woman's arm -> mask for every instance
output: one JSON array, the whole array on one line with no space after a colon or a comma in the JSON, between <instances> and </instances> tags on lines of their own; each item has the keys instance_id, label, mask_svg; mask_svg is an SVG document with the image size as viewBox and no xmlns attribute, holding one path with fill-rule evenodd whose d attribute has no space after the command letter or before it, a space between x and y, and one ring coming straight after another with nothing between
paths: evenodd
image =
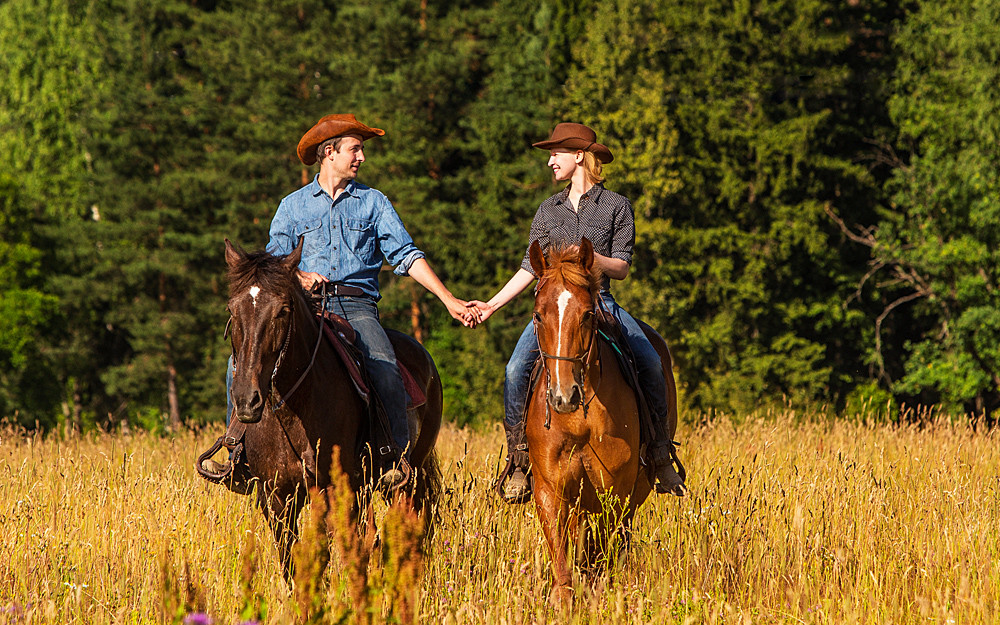
<instances>
[{"instance_id":1,"label":"woman's arm","mask_svg":"<svg viewBox=\"0 0 1000 625\"><path fill-rule=\"evenodd\" d=\"M629 273L630 265L627 261L594 253L595 263L605 275L612 279L621 280L625 279Z\"/></svg>"},{"instance_id":2,"label":"woman's arm","mask_svg":"<svg viewBox=\"0 0 1000 625\"><path fill-rule=\"evenodd\" d=\"M488 303L476 300L469 302L478 308L481 314L480 322L484 322L497 310L505 305L513 299L532 283L536 279L532 273L521 268L512 277L499 292L490 299Z\"/></svg>"}]
</instances>

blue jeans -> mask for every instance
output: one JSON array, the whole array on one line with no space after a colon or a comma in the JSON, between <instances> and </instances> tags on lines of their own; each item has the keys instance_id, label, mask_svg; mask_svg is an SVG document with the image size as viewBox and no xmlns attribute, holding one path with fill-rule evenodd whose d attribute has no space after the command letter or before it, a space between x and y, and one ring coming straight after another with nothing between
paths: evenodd
<instances>
[{"instance_id":1,"label":"blue jeans","mask_svg":"<svg viewBox=\"0 0 1000 625\"><path fill-rule=\"evenodd\" d=\"M393 347L384 329L379 322L378 311L374 300L366 297L331 297L327 300L327 309L346 319L355 330L369 376L385 408L390 424L392 437L396 444L409 455L409 429L406 417L406 394ZM233 371L233 360L230 356L227 372L227 407L226 422L228 427L232 410L231 390Z\"/></svg>"},{"instance_id":2,"label":"blue jeans","mask_svg":"<svg viewBox=\"0 0 1000 625\"><path fill-rule=\"evenodd\" d=\"M665 381L660 357L633 317L618 304L609 292L602 292L601 297L604 305L618 321L628 344L635 357L639 382L649 398L653 422L665 422L668 410ZM521 427L532 367L538 355L538 344L535 336L533 323L529 322L522 333L506 366L504 392L505 415L504 424L508 431Z\"/></svg>"}]
</instances>

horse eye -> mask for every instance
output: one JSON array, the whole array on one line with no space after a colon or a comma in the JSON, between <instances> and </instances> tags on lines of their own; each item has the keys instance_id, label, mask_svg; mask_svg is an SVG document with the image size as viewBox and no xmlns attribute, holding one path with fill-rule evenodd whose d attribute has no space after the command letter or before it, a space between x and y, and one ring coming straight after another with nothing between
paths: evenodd
<instances>
[{"instance_id":1,"label":"horse eye","mask_svg":"<svg viewBox=\"0 0 1000 625\"><path fill-rule=\"evenodd\" d=\"M277 312L275 316L278 318L284 317L288 315L290 311L290 307L286 305L287 306L282 306Z\"/></svg>"}]
</instances>

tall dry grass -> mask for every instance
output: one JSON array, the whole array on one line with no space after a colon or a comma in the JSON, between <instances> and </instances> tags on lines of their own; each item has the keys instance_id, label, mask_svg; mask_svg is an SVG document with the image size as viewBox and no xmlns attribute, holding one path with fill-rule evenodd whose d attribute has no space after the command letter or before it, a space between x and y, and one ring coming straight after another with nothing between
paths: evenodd
<instances>
[{"instance_id":1,"label":"tall dry grass","mask_svg":"<svg viewBox=\"0 0 1000 625\"><path fill-rule=\"evenodd\" d=\"M691 492L687 499L654 497L638 513L632 547L615 563L612 576L580 587L574 613L556 615L544 604L549 588L548 555L532 506L504 506L488 491L501 451L501 436L446 428L439 445L446 486L430 551L402 584L387 578L407 563L386 566L370 575L383 589L367 595L383 601L368 612L374 622L397 619L388 603L401 592L416 591L417 621L452 623L987 623L1000 621L1000 453L995 435L943 420L919 426L896 427L782 414L750 417L738 424L724 419L680 432ZM87 436L63 442L5 433L0 442L0 623L129 623L178 622L191 613L207 614L217 623L290 622L304 618L301 602L282 580L269 531L250 501L199 479L191 462L213 435L185 433L170 438ZM341 550L334 549L319 604L349 604L353 592ZM303 535L321 514L306 511Z\"/></svg>"}]
</instances>

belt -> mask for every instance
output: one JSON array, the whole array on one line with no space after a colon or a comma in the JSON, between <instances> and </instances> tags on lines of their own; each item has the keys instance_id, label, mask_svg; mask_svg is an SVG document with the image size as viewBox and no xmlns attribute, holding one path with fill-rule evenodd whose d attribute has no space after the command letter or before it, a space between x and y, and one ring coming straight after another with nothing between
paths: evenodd
<instances>
[{"instance_id":1,"label":"belt","mask_svg":"<svg viewBox=\"0 0 1000 625\"><path fill-rule=\"evenodd\" d=\"M329 296L350 296L352 297L369 296L362 288L335 283L328 283L326 286L326 294Z\"/></svg>"}]
</instances>

